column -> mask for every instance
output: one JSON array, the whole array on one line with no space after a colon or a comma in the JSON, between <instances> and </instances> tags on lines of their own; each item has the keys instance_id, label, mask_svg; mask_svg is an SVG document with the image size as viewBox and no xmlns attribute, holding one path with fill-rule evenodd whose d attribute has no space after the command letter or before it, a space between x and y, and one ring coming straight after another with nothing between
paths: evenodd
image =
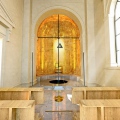
<instances>
[{"instance_id":1,"label":"column","mask_svg":"<svg viewBox=\"0 0 120 120\"><path fill-rule=\"evenodd\" d=\"M86 18L86 20L87 24L86 22L87 28L87 71L88 69L87 74L88 74L87 77L87 82L88 84L92 84L96 82L96 74L95 59L95 42L94 27L94 0L87 0L86 5L86 15L87 13Z\"/></svg>"},{"instance_id":2,"label":"column","mask_svg":"<svg viewBox=\"0 0 120 120\"><path fill-rule=\"evenodd\" d=\"M31 56L30 52L31 50L31 45L30 41L31 37L30 39L31 31L31 0L24 0L24 9L23 13L24 11L23 22L23 42L22 57L22 83L27 83L31 82L30 79L30 62L31 58L30 60Z\"/></svg>"}]
</instances>

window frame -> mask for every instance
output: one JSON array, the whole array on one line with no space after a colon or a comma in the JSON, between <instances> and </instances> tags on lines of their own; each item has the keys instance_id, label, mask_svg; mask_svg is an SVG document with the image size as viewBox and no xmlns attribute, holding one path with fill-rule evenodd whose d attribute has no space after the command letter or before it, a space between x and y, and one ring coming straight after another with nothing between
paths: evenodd
<instances>
[{"instance_id":1,"label":"window frame","mask_svg":"<svg viewBox=\"0 0 120 120\"><path fill-rule=\"evenodd\" d=\"M118 48L118 44L117 44L117 37L120 36L120 30L119 30L119 33L117 29L116 24L119 22L120 22L120 15L118 16L118 18L116 18L116 15L117 15L117 10L119 10L117 9L117 4L119 3L120 4L120 0L118 0L116 1L115 10L114 10L114 31L115 31L115 55L116 55L116 64L117 64L117 67L120 67L120 56L119 55L120 53L117 52L120 52L120 47ZM118 32L118 33L117 32Z\"/></svg>"}]
</instances>

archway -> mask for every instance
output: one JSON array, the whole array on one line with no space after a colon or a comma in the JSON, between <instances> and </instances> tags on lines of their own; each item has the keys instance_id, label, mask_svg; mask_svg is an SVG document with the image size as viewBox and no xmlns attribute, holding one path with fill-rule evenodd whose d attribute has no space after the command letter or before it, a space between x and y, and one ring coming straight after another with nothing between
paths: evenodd
<instances>
[{"instance_id":1,"label":"archway","mask_svg":"<svg viewBox=\"0 0 120 120\"><path fill-rule=\"evenodd\" d=\"M37 59L36 70L37 76L42 75L53 74L57 72L58 60L57 55L58 57L57 45L57 43L58 33L59 35L60 41L63 47L59 52L60 54L60 58L59 56L60 62L60 72L64 74L71 74L80 76L81 74L81 56L80 39L79 41L80 36L80 32L77 25L76 24L72 19L67 16L59 14L59 29L58 28L58 15L53 15L47 18L40 24L37 35L38 36L37 45ZM57 32L59 31L59 33Z\"/></svg>"},{"instance_id":2,"label":"archway","mask_svg":"<svg viewBox=\"0 0 120 120\"><path fill-rule=\"evenodd\" d=\"M38 50L36 50L37 46L36 48L38 38L37 35L38 30L41 23L47 18L53 15L58 14L56 15L60 14L64 15L70 18L75 22L78 27L80 34L79 43L80 41L81 57L81 69L80 74L81 72L81 77L78 77L78 79L75 75L75 80L83 82L84 80L83 62L83 57L82 53L85 52L86 52L86 41L85 36L86 36L85 32L85 28L84 19L83 21L82 16L77 13L73 10L66 7L60 6L56 6L58 7L51 7L47 9L46 9L38 14L33 20L32 27L33 29L32 30L31 39L32 37L31 46L31 51L33 51L33 59L34 57L33 64L33 80L37 80L35 79L37 78L38 81L42 79L39 79L39 77L36 77L36 67L37 62L36 59L37 55L36 51ZM86 55L84 55L84 63L86 63ZM71 77L73 80L74 76ZM31 66L31 70L32 72L32 68ZM85 67L86 69L86 64ZM32 76L31 77L32 79Z\"/></svg>"}]
</instances>

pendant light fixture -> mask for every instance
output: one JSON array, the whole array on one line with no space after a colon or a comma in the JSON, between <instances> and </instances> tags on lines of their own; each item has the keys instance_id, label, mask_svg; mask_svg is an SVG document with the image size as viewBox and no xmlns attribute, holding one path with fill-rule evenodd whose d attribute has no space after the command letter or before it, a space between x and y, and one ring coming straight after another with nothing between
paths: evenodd
<instances>
[{"instance_id":1,"label":"pendant light fixture","mask_svg":"<svg viewBox=\"0 0 120 120\"><path fill-rule=\"evenodd\" d=\"M57 47L58 48L63 48L63 47L60 42Z\"/></svg>"}]
</instances>

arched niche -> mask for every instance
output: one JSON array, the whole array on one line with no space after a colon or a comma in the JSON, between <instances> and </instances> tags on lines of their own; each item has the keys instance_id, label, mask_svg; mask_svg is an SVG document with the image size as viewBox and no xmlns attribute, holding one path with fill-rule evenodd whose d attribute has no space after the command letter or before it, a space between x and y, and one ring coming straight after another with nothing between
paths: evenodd
<instances>
[{"instance_id":1,"label":"arched niche","mask_svg":"<svg viewBox=\"0 0 120 120\"><path fill-rule=\"evenodd\" d=\"M59 41L62 45L63 47L59 49L59 60L60 72L64 74L71 74L81 76L81 56L80 39L80 32L78 27L74 21L70 18L69 17L62 14L55 14L57 15L53 15L45 19L44 20L40 25L37 34L38 38L37 43L37 56L36 54L37 60L36 58L37 63L36 67L37 71L37 76L42 75L50 74L54 74L57 73L58 65L58 50L57 46L58 42L58 35L59 37ZM58 27L59 25L59 29Z\"/></svg>"},{"instance_id":2,"label":"arched niche","mask_svg":"<svg viewBox=\"0 0 120 120\"><path fill-rule=\"evenodd\" d=\"M34 78L36 78L36 43L38 38L37 37L37 31L39 27L39 26L44 19L54 14L62 14L67 16L73 20L74 20L74 21L77 25L79 29L81 35L79 39L80 39L81 43L81 53L85 52L86 50L86 41L85 37L86 39L85 34L86 36L85 31L85 25L84 21L80 15L73 10L69 8L61 6L52 6L54 7L50 7L42 11L33 19L32 26L31 42L31 52L35 53L34 54L33 56L34 58L33 73ZM81 68L81 78L83 78L83 71ZM81 67L83 67L83 63L81 63ZM81 59L83 59L82 57L84 56L81 56ZM86 56L85 57L86 59Z\"/></svg>"}]
</instances>

